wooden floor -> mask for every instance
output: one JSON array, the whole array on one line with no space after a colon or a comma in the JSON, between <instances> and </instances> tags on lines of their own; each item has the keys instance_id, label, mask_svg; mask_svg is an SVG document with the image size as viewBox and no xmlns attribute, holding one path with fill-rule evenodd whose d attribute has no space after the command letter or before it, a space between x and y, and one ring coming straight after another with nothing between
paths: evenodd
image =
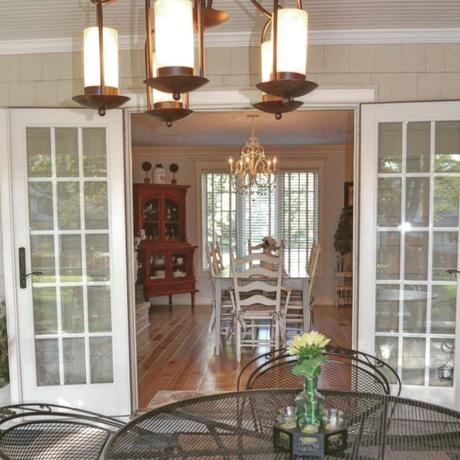
<instances>
[{"instance_id":1,"label":"wooden floor","mask_svg":"<svg viewBox=\"0 0 460 460\"><path fill-rule=\"evenodd\" d=\"M211 307L197 307L193 310L186 307L174 307L170 312L168 307L155 307L150 313L150 323L149 340L151 350L138 365L139 385L139 405L141 409L146 407L157 391L164 390L219 391L236 390L236 383L239 372L244 365L256 356L269 350L264 347L253 349L243 349L241 363L237 364L234 344L223 339L222 353L218 358L214 354L212 334L208 330ZM334 344L345 347L351 347L351 307L317 306L315 310L314 321L314 328L332 338Z\"/></svg>"}]
</instances>

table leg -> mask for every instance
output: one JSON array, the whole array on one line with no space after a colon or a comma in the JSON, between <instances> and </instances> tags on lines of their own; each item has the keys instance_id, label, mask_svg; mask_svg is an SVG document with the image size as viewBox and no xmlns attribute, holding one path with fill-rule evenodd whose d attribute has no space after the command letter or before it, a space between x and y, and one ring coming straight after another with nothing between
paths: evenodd
<instances>
[{"instance_id":1,"label":"table leg","mask_svg":"<svg viewBox=\"0 0 460 460\"><path fill-rule=\"evenodd\" d=\"M171 311L172 307L172 295L167 296L169 297L169 308Z\"/></svg>"},{"instance_id":2,"label":"table leg","mask_svg":"<svg viewBox=\"0 0 460 460\"><path fill-rule=\"evenodd\" d=\"M221 319L222 297L222 283L220 279L216 279L215 284L215 323L214 330L215 346L215 350L216 356L220 356L221 332Z\"/></svg>"},{"instance_id":3,"label":"table leg","mask_svg":"<svg viewBox=\"0 0 460 460\"><path fill-rule=\"evenodd\" d=\"M193 310L195 306L195 291L192 291L191 294L191 306Z\"/></svg>"},{"instance_id":4,"label":"table leg","mask_svg":"<svg viewBox=\"0 0 460 460\"><path fill-rule=\"evenodd\" d=\"M303 317L304 331L307 332L311 330L311 321L310 300L308 294L308 285L309 281L306 277L302 281L302 291L303 313Z\"/></svg>"}]
</instances>

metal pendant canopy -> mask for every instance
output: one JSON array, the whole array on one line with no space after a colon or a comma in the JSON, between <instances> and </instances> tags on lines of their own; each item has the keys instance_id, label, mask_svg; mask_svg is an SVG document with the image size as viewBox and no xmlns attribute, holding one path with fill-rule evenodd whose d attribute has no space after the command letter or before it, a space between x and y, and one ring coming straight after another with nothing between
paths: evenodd
<instances>
[{"instance_id":1,"label":"metal pendant canopy","mask_svg":"<svg viewBox=\"0 0 460 460\"><path fill-rule=\"evenodd\" d=\"M292 112L296 110L302 106L303 102L301 101L290 99L286 100L282 98L268 94L264 94L262 97L262 101L257 103L253 104L253 107L261 111L268 113L275 114L276 119L282 119L282 114Z\"/></svg>"},{"instance_id":2,"label":"metal pendant canopy","mask_svg":"<svg viewBox=\"0 0 460 460\"><path fill-rule=\"evenodd\" d=\"M113 3L117 0L90 0L90 2L96 5L97 23L99 34L99 60L100 86L95 86L85 87L85 94L73 97L74 101L83 106L98 110L99 116L104 116L107 110L119 108L131 99L126 96L118 95L118 88L105 86L104 52L103 21L103 5Z\"/></svg>"}]
</instances>

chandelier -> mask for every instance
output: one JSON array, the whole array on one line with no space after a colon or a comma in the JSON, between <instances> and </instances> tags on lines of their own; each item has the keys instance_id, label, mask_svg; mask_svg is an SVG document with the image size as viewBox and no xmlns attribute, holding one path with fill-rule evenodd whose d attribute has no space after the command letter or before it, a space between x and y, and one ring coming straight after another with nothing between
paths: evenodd
<instances>
[{"instance_id":1,"label":"chandelier","mask_svg":"<svg viewBox=\"0 0 460 460\"><path fill-rule=\"evenodd\" d=\"M275 184L275 174L277 171L277 161L276 156L270 159L266 158L263 146L259 143L258 139L255 135L254 124L259 115L247 115L252 121L252 129L250 138L242 149L240 158L235 162L231 156L228 161L229 173L236 183L236 188L239 193L250 193L255 192L259 194L268 193Z\"/></svg>"}]
</instances>

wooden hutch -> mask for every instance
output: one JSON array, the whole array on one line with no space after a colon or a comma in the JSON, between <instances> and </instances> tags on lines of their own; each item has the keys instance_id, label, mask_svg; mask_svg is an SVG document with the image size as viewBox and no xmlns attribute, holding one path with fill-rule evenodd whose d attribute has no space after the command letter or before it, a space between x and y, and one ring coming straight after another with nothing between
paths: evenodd
<instances>
[{"instance_id":1,"label":"wooden hutch","mask_svg":"<svg viewBox=\"0 0 460 460\"><path fill-rule=\"evenodd\" d=\"M140 237L141 241L138 252L138 261L140 266L138 276L138 283L143 285L144 295L147 302L151 297L162 296L169 296L169 305L172 306L172 296L177 294L190 293L193 308L196 289L196 283L194 271L194 252L197 247L187 243L186 230L186 194L189 186L162 184L134 184L134 201L135 235Z\"/></svg>"}]
</instances>

